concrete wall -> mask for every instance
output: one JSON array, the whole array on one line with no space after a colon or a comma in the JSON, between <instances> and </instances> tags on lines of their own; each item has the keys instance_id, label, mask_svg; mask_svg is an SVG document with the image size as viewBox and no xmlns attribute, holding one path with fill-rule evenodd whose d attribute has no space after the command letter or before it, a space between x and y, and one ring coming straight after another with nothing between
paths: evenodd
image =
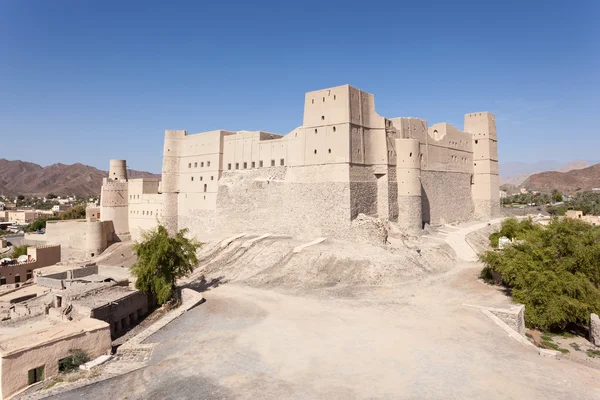
<instances>
[{"instance_id":1,"label":"concrete wall","mask_svg":"<svg viewBox=\"0 0 600 400\"><path fill-rule=\"evenodd\" d=\"M77 332L71 332L67 335L58 335L39 344L34 344L23 350L3 355L0 364L0 397L5 398L28 386L28 370L38 367L45 366L45 380L58 375L58 361L70 355L69 350L79 349L86 352L91 359L95 358L110 351L111 345L110 333L108 324L102 323L97 327L88 329L84 328Z\"/></svg>"}]
</instances>

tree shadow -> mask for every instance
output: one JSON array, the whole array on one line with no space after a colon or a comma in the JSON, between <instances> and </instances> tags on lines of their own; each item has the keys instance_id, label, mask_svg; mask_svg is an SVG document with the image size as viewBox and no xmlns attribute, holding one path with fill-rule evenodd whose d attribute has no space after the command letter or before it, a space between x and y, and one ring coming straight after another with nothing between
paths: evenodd
<instances>
[{"instance_id":1,"label":"tree shadow","mask_svg":"<svg viewBox=\"0 0 600 400\"><path fill-rule=\"evenodd\" d=\"M223 275L222 276L208 280L206 278L203 274L202 276L181 286L181 288L188 288L199 292L203 292L219 286L228 282Z\"/></svg>"}]
</instances>

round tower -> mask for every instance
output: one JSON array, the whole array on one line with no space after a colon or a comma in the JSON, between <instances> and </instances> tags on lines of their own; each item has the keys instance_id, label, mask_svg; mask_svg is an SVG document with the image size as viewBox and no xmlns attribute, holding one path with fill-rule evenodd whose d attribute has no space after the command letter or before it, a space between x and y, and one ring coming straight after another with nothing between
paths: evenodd
<instances>
[{"instance_id":1,"label":"round tower","mask_svg":"<svg viewBox=\"0 0 600 400\"><path fill-rule=\"evenodd\" d=\"M398 197L398 224L408 231L421 231L423 222L422 215L421 181L420 148L420 143L418 139L396 139L397 163L396 167L397 171Z\"/></svg>"},{"instance_id":2,"label":"round tower","mask_svg":"<svg viewBox=\"0 0 600 400\"><path fill-rule=\"evenodd\" d=\"M161 189L162 187L163 204L161 222L172 236L178 232L178 213L179 181L179 165L180 161L179 157L181 140L188 134L185 130L165 130L165 136L163 157L162 178Z\"/></svg>"},{"instance_id":3,"label":"round tower","mask_svg":"<svg viewBox=\"0 0 600 400\"><path fill-rule=\"evenodd\" d=\"M109 174L108 181L116 181L127 180L127 173L126 160L118 160L112 159L110 161Z\"/></svg>"},{"instance_id":4,"label":"round tower","mask_svg":"<svg viewBox=\"0 0 600 400\"><path fill-rule=\"evenodd\" d=\"M103 184L101 189L100 210L100 221L112 221L115 237L112 238L113 241L120 241L126 238L129 233L129 225L128 188L126 162L125 160L110 160L109 177L103 180Z\"/></svg>"},{"instance_id":5,"label":"round tower","mask_svg":"<svg viewBox=\"0 0 600 400\"><path fill-rule=\"evenodd\" d=\"M85 246L86 257L94 257L99 255L107 246L107 242L105 233L103 223L99 221L86 221Z\"/></svg>"}]
</instances>

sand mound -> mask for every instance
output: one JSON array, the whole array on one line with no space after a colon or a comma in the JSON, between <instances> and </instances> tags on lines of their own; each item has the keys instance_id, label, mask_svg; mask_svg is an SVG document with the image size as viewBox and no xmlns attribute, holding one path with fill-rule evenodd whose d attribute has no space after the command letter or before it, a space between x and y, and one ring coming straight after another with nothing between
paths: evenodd
<instances>
[{"instance_id":1,"label":"sand mound","mask_svg":"<svg viewBox=\"0 0 600 400\"><path fill-rule=\"evenodd\" d=\"M284 237L271 237L258 241L247 247L243 244L254 237L247 236L234 241L223 248L219 242L205 244L200 253L200 266L194 273L192 279L199 279L202 275L211 280L243 282L253 286L267 286L291 288L296 287L318 287L340 285L384 285L404 282L408 280L446 271L454 264L454 252L447 244L430 242L415 237L405 240L402 245L385 248L350 242L327 240L319 244L308 247L297 253L293 252L294 248L307 242Z\"/></svg>"}]
</instances>

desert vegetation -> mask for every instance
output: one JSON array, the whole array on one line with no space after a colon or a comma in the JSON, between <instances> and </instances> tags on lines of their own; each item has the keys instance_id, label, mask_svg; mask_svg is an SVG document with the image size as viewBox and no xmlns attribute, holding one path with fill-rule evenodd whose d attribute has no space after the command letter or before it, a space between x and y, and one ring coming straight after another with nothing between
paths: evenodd
<instances>
[{"instance_id":1,"label":"desert vegetation","mask_svg":"<svg viewBox=\"0 0 600 400\"><path fill-rule=\"evenodd\" d=\"M503 222L500 231L490 234L490 244L494 247L498 247L498 237L505 236L513 240L512 244L501 249L490 250L480 254L480 259L485 265L482 271L482 277L487 280L492 280L494 273L501 277L501 281L509 290L515 302L526 305L525 320L527 326L545 331L562 331L570 324L588 324L590 313L600 312L600 243L600 228L578 220L566 218L554 218L547 226L539 225L528 219L519 221L511 217Z\"/></svg>"},{"instance_id":2,"label":"desert vegetation","mask_svg":"<svg viewBox=\"0 0 600 400\"><path fill-rule=\"evenodd\" d=\"M132 272L136 277L136 289L155 295L159 304L164 304L173 298L177 280L191 273L198 262L196 252L203 244L193 239L186 238L187 229L181 230L174 236L170 236L166 228L159 224L157 227L142 234L142 241L135 243L134 250L137 255L137 261L132 267Z\"/></svg>"}]
</instances>

